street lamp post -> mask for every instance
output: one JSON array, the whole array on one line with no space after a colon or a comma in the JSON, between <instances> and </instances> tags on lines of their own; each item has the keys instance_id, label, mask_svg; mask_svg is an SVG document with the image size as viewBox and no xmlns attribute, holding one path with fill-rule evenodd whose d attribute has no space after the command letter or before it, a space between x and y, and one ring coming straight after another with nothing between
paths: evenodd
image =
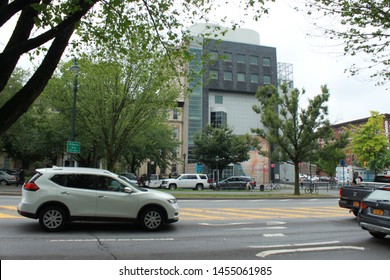
<instances>
[{"instance_id":1,"label":"street lamp post","mask_svg":"<svg viewBox=\"0 0 390 280\"><path fill-rule=\"evenodd\" d=\"M80 69L79 67L76 59L74 59L74 63L70 69L74 74L74 78L73 95L73 103L72 114L71 133L71 141L74 141L76 133L75 134L76 114L76 100L78 84L78 76ZM70 166L74 166L74 158L72 154L70 158L71 159L70 164Z\"/></svg>"},{"instance_id":2,"label":"street lamp post","mask_svg":"<svg viewBox=\"0 0 390 280\"><path fill-rule=\"evenodd\" d=\"M187 172L185 172L186 158L186 155L184 152L183 157L183 174Z\"/></svg>"},{"instance_id":3,"label":"street lamp post","mask_svg":"<svg viewBox=\"0 0 390 280\"><path fill-rule=\"evenodd\" d=\"M218 182L219 180L219 169L218 164L219 160L219 156L216 156L215 160L216 160L217 173L216 180L216 189L219 190Z\"/></svg>"}]
</instances>

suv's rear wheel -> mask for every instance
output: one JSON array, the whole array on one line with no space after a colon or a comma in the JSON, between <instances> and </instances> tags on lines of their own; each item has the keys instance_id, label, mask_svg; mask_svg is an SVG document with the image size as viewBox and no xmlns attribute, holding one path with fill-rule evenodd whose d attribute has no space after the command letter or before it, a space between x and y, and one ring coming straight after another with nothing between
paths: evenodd
<instances>
[{"instance_id":1,"label":"suv's rear wheel","mask_svg":"<svg viewBox=\"0 0 390 280\"><path fill-rule=\"evenodd\" d=\"M140 223L142 227L149 231L154 231L160 229L164 223L164 218L163 214L161 210L155 207L152 207L145 209L142 213L140 217Z\"/></svg>"},{"instance_id":2,"label":"suv's rear wheel","mask_svg":"<svg viewBox=\"0 0 390 280\"><path fill-rule=\"evenodd\" d=\"M201 191L203 190L203 185L201 184L197 184L196 186L196 190Z\"/></svg>"},{"instance_id":3,"label":"suv's rear wheel","mask_svg":"<svg viewBox=\"0 0 390 280\"><path fill-rule=\"evenodd\" d=\"M59 206L48 206L41 211L39 218L39 222L41 226L44 229L51 232L58 231L62 230L65 225L66 221L66 215L64 209Z\"/></svg>"}]
</instances>

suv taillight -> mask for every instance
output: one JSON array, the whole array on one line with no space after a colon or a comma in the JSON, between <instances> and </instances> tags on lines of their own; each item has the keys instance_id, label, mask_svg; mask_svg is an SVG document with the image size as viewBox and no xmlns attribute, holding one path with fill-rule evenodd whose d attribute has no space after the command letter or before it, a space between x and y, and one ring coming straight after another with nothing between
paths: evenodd
<instances>
[{"instance_id":1,"label":"suv taillight","mask_svg":"<svg viewBox=\"0 0 390 280\"><path fill-rule=\"evenodd\" d=\"M360 204L361 209L365 209L369 207L363 202L361 202L361 206Z\"/></svg>"},{"instance_id":2,"label":"suv taillight","mask_svg":"<svg viewBox=\"0 0 390 280\"><path fill-rule=\"evenodd\" d=\"M28 191L32 191L34 192L39 190L39 187L34 183L36 182L29 182L24 185L24 189Z\"/></svg>"}]
</instances>

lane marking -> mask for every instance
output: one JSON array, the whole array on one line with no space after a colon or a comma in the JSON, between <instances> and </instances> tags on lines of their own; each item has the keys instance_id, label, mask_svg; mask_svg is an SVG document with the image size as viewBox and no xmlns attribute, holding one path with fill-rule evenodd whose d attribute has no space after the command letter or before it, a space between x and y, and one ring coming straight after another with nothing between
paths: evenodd
<instances>
[{"instance_id":1,"label":"lane marking","mask_svg":"<svg viewBox=\"0 0 390 280\"><path fill-rule=\"evenodd\" d=\"M272 248L288 247L307 246L313 246L326 245L337 244L341 242L339 241L325 241L327 242L322 242L304 243L288 244L284 244L266 245L253 245L247 247L249 248L261 249Z\"/></svg>"},{"instance_id":2,"label":"lane marking","mask_svg":"<svg viewBox=\"0 0 390 280\"><path fill-rule=\"evenodd\" d=\"M255 255L257 256L255 257L264 258L271 255L282 254L292 253L303 252L327 251L332 250L357 250L364 251L364 247L350 246L329 246L325 247L318 247L302 248L290 249L270 250L261 252Z\"/></svg>"},{"instance_id":3,"label":"lane marking","mask_svg":"<svg viewBox=\"0 0 390 280\"><path fill-rule=\"evenodd\" d=\"M286 236L282 233L278 233L274 234L263 234L264 237L272 238L275 237L284 237Z\"/></svg>"},{"instance_id":4,"label":"lane marking","mask_svg":"<svg viewBox=\"0 0 390 280\"><path fill-rule=\"evenodd\" d=\"M150 238L146 239L57 239L49 240L49 242L140 242L159 241L174 241L174 238Z\"/></svg>"}]
</instances>

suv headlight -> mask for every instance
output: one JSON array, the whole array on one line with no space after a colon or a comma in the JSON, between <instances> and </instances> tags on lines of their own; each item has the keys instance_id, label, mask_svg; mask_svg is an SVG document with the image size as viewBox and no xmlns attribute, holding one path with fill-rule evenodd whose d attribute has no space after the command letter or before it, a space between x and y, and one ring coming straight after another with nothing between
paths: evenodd
<instances>
[{"instance_id":1,"label":"suv headlight","mask_svg":"<svg viewBox=\"0 0 390 280\"><path fill-rule=\"evenodd\" d=\"M177 200L175 199L168 199L167 201L171 204L177 204Z\"/></svg>"}]
</instances>

